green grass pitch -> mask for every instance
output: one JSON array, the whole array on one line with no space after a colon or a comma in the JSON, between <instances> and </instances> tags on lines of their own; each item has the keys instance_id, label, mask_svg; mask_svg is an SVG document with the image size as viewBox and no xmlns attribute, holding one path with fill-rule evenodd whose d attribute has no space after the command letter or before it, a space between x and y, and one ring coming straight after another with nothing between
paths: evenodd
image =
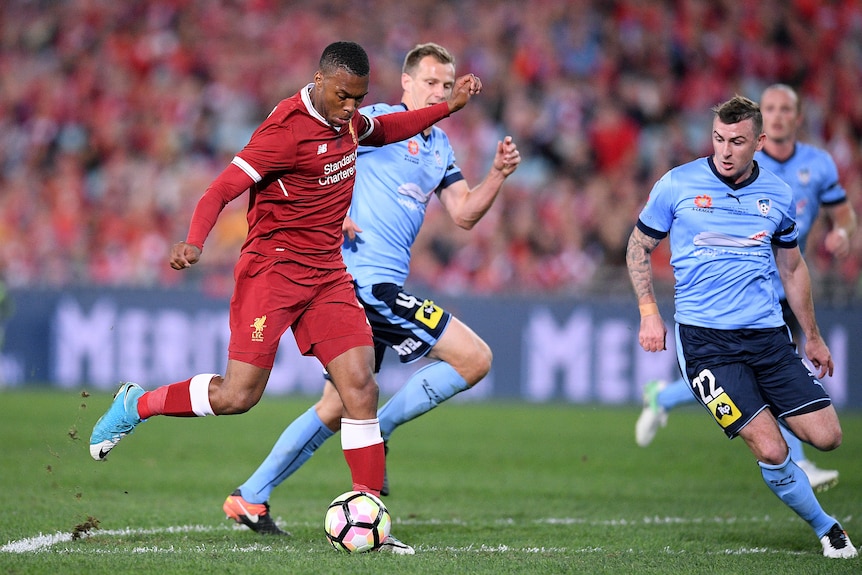
<instances>
[{"instance_id":1,"label":"green grass pitch","mask_svg":"<svg viewBox=\"0 0 862 575\"><path fill-rule=\"evenodd\" d=\"M860 573L860 560L830 560L822 557L820 545L806 524L781 504L763 483L756 465L741 440L728 441L706 414L694 406L677 410L649 448L638 448L632 432L639 409L635 406L541 405L518 403L449 403L398 430L391 439L388 465L393 494L384 499L394 519L393 534L416 547L416 556L344 555L328 546L321 527L328 501L351 486L337 436L328 442L302 469L272 494L273 515L292 538L263 538L226 520L220 507L225 497L255 469L287 423L313 403L313 398L266 397L250 413L238 416L198 419L152 418L123 441L103 464L91 460L87 447L91 426L110 404L110 393L48 390L0 390L0 574L173 574L177 573L442 574L606 573L639 574ZM843 412L844 445L833 453L808 452L820 467L840 469L840 485L818 496L826 510L841 520L856 545L862 544L862 412Z\"/></svg>"}]
</instances>

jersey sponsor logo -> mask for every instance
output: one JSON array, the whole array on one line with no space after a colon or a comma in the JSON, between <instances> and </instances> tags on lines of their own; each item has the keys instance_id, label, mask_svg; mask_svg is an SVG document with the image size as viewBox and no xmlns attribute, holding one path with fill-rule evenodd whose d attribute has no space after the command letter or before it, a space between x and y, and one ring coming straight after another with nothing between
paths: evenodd
<instances>
[{"instance_id":1,"label":"jersey sponsor logo","mask_svg":"<svg viewBox=\"0 0 862 575\"><path fill-rule=\"evenodd\" d=\"M435 329L437 326L443 314L443 311L440 307L435 305L432 300L425 300L414 316L416 320L426 325L431 329Z\"/></svg>"},{"instance_id":2,"label":"jersey sponsor logo","mask_svg":"<svg viewBox=\"0 0 862 575\"><path fill-rule=\"evenodd\" d=\"M319 178L318 183L322 186L334 184L355 176L355 162L357 155L356 150L344 156L338 161L328 163L324 165L324 177Z\"/></svg>"},{"instance_id":3,"label":"jersey sponsor logo","mask_svg":"<svg viewBox=\"0 0 862 575\"><path fill-rule=\"evenodd\" d=\"M734 236L720 232L700 232L694 236L693 242L695 246L722 247L735 248L760 246L762 242L759 238L769 234L765 232L760 232L749 238Z\"/></svg>"},{"instance_id":4,"label":"jersey sponsor logo","mask_svg":"<svg viewBox=\"0 0 862 575\"><path fill-rule=\"evenodd\" d=\"M771 200L767 198L763 198L757 200L758 209L763 216L767 216L771 209Z\"/></svg>"},{"instance_id":5,"label":"jersey sponsor logo","mask_svg":"<svg viewBox=\"0 0 862 575\"><path fill-rule=\"evenodd\" d=\"M410 182L400 185L397 189L399 194L409 197L422 204L426 204L430 201L433 191L426 193L415 183Z\"/></svg>"},{"instance_id":6,"label":"jersey sponsor logo","mask_svg":"<svg viewBox=\"0 0 862 575\"><path fill-rule=\"evenodd\" d=\"M419 152L419 146L417 142L412 139L408 142L407 146L408 152L412 155L416 156Z\"/></svg>"},{"instance_id":7,"label":"jersey sponsor logo","mask_svg":"<svg viewBox=\"0 0 862 575\"><path fill-rule=\"evenodd\" d=\"M702 194L695 197L694 201L695 205L699 208L711 208L713 203L712 197L706 194Z\"/></svg>"},{"instance_id":8,"label":"jersey sponsor logo","mask_svg":"<svg viewBox=\"0 0 862 575\"><path fill-rule=\"evenodd\" d=\"M713 415L716 420L723 428L727 428L741 417L741 413L724 390L722 386L718 385L714 375L709 369L705 369L700 372L698 376L692 380L691 385L695 393L709 410Z\"/></svg>"},{"instance_id":9,"label":"jersey sponsor logo","mask_svg":"<svg viewBox=\"0 0 862 575\"><path fill-rule=\"evenodd\" d=\"M408 337L399 344L391 346L400 356L408 356L420 348L421 342L416 340L411 337Z\"/></svg>"},{"instance_id":10,"label":"jersey sponsor logo","mask_svg":"<svg viewBox=\"0 0 862 575\"><path fill-rule=\"evenodd\" d=\"M714 400L710 402L707 406L716 420L722 428L726 428L735 422L740 418L741 413L730 398L726 393L723 393Z\"/></svg>"},{"instance_id":11,"label":"jersey sponsor logo","mask_svg":"<svg viewBox=\"0 0 862 575\"><path fill-rule=\"evenodd\" d=\"M263 314L263 316L256 318L250 326L248 326L252 328L251 340L255 342L264 342L264 336L263 332L266 325L267 316Z\"/></svg>"},{"instance_id":12,"label":"jersey sponsor logo","mask_svg":"<svg viewBox=\"0 0 862 575\"><path fill-rule=\"evenodd\" d=\"M410 309L415 309L414 318L417 321L425 325L430 329L435 329L439 323L443 315L443 309L438 306L431 300L420 300L414 296L403 292L399 292L396 302L397 305Z\"/></svg>"}]
</instances>

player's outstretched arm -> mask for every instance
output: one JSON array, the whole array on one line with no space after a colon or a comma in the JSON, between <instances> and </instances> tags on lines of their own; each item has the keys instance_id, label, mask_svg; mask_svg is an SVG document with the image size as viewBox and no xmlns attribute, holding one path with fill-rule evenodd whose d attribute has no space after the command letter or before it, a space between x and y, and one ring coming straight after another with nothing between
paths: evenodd
<instances>
[{"instance_id":1,"label":"player's outstretched arm","mask_svg":"<svg viewBox=\"0 0 862 575\"><path fill-rule=\"evenodd\" d=\"M473 74L467 74L456 79L451 95L448 101L449 109L450 114L464 107L469 100L471 96L475 95L481 92L482 86L481 80Z\"/></svg>"},{"instance_id":2,"label":"player's outstretched arm","mask_svg":"<svg viewBox=\"0 0 862 575\"><path fill-rule=\"evenodd\" d=\"M181 270L187 268L196 263L200 258L205 239L215 224L223 208L231 201L246 191L254 181L239 167L231 163L222 172L210 185L198 202L192 216L189 232L185 241L178 242L171 247L170 262L172 269Z\"/></svg>"},{"instance_id":3,"label":"player's outstretched arm","mask_svg":"<svg viewBox=\"0 0 862 575\"><path fill-rule=\"evenodd\" d=\"M439 195L440 199L454 223L464 229L472 229L475 225L487 212L494 202L501 189L505 179L515 171L521 160L520 154L511 136L506 136L503 141L498 141L495 156L490 171L482 182L470 189L465 180L461 180L443 189Z\"/></svg>"},{"instance_id":4,"label":"player's outstretched arm","mask_svg":"<svg viewBox=\"0 0 862 575\"><path fill-rule=\"evenodd\" d=\"M464 107L471 96L481 91L481 82L475 75L469 74L457 79L451 96L448 101L413 110L390 113L372 117L364 116L369 128L359 137L361 144L372 146L380 146L406 139L426 129L452 113Z\"/></svg>"}]
</instances>

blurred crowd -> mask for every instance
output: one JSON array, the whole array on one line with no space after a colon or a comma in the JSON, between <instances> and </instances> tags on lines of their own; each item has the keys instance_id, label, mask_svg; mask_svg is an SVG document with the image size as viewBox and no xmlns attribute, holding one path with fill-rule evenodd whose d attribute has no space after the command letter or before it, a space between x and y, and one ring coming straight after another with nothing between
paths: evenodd
<instances>
[{"instance_id":1,"label":"blurred crowd","mask_svg":"<svg viewBox=\"0 0 862 575\"><path fill-rule=\"evenodd\" d=\"M87 285L122 286L199 285L214 294L230 293L232 268L245 235L244 198L229 206L207 242L201 264L183 274L167 266L169 245L184 238L195 202L275 104L311 80L321 51L332 40L354 40L366 47L372 62L371 91L365 103L400 99L400 69L404 54L418 42L436 41L456 54L458 72L479 74L486 88L463 111L440 123L453 141L461 168L475 184L487 173L497 139L511 133L525 158L484 220L470 232L458 231L434 201L415 248L411 285L448 293L507 294L515 293L572 294L630 292L624 261L626 240L654 181L671 167L710 153L710 107L738 93L758 100L763 87L778 80L796 87L802 97L806 124L801 138L831 151L856 212L862 214L862 4L857 0L614 0L438 0L374 0L295 2L272 0L5 0L0 15L0 274L11 287ZM821 298L861 298L862 234L856 236L853 256L841 263L830 260L815 229L807 255ZM671 279L665 253L656 261L656 275L667 286Z\"/></svg>"}]
</instances>

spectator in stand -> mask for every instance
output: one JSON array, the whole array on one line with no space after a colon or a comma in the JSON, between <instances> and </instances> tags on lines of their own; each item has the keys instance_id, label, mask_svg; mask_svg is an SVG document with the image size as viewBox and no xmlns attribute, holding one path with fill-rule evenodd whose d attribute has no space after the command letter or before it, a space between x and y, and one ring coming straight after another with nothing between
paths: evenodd
<instances>
[{"instance_id":1,"label":"spectator in stand","mask_svg":"<svg viewBox=\"0 0 862 575\"><path fill-rule=\"evenodd\" d=\"M851 205L862 211L862 98L862 79L855 54L862 50L862 4L853 0L725 4L548 0L524 9L517 0L501 0L485 10L469 12L449 2L434 8L434 19L420 3L373 0L336 11L293 3L236 3L118 2L105 5L79 0L51 3L7 0L0 15L0 69L5 70L0 98L0 260L11 287L84 285L171 286L183 281L213 288L231 267L241 243L227 217L212 230L207 269L191 274L154 273L148 259L156 243L170 244L185 232L181 214L192 209L197 198L186 190L202 189L246 139L280 93L303 81L302 62L367 10L379 16L357 32L375 60L379 86L397 85L402 55L412 46L410 30L420 29L463 55L464 65L479 71L490 88L485 98L447 129L467 178L480 177L489 161L486 152L501 133L512 133L526 159L508 185L537 214L547 201L581 207L595 201L586 191L600 188L603 176L588 144L594 111L604 102L618 103L625 118L637 127L637 158L613 175L626 182L627 202L639 202L638 191L683 159L704 154L702 128L711 119L703 112L731 90L760 91L767 77L796 85L806 108L806 139L832 152ZM584 226L582 242L527 242L501 228L492 241L482 232L452 239L452 226L435 226L429 213L427 239L418 239L413 256L439 268L441 273L413 279L432 290L464 291L480 280L486 292L605 292L604 280L623 273L617 235L601 233L606 220L577 213L564 215ZM836 268L829 253L812 250L807 255L813 273L836 281L815 287L858 298L862 249L856 249ZM63 161L74 164L72 184L62 196L46 192ZM519 277L512 277L502 254L510 250L520 255ZM546 283L547 269L571 276ZM541 236L549 222L534 218L535 234ZM72 220L77 221L71 243L64 243ZM280 61L284 73L270 74L272 61ZM241 48L251 43L261 48L252 55ZM399 94L380 94L374 99L390 101ZM571 261L589 262L572 273ZM547 193L575 196L547 200ZM617 218L636 219L629 209ZM66 202L76 206L65 218Z\"/></svg>"}]
</instances>

